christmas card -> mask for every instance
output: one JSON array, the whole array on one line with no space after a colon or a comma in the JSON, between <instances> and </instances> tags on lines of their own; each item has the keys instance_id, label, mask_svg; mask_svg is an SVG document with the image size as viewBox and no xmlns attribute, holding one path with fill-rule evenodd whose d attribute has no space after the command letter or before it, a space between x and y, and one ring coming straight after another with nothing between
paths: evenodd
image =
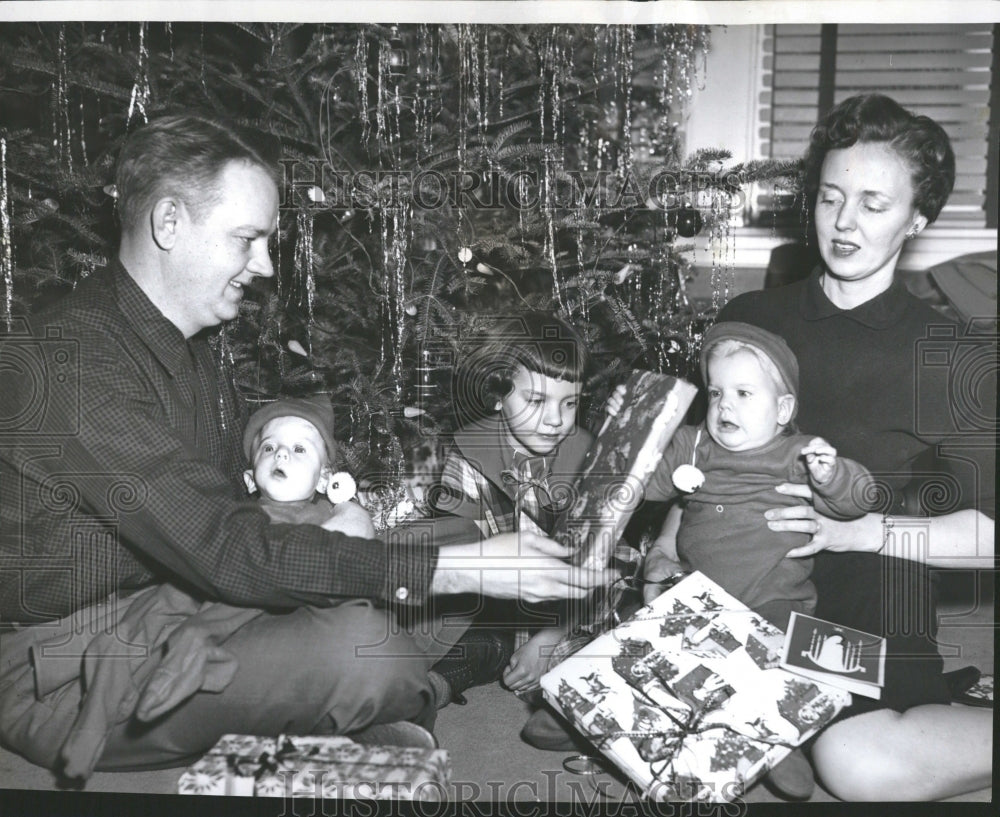
<instances>
[{"instance_id":1,"label":"christmas card","mask_svg":"<svg viewBox=\"0 0 1000 817\"><path fill-rule=\"evenodd\" d=\"M781 666L794 673L868 697L879 700L884 682L886 643L884 638L810 616L792 612L782 654Z\"/></svg>"},{"instance_id":2,"label":"christmas card","mask_svg":"<svg viewBox=\"0 0 1000 817\"><path fill-rule=\"evenodd\" d=\"M557 524L552 538L574 549L574 563L589 567L605 567L632 514L643 500L644 490L668 443L683 419L697 391L695 387L683 380L650 372L636 371L627 380L623 407L616 417L609 417L594 443L575 488L575 499L568 512Z\"/></svg>"}]
</instances>

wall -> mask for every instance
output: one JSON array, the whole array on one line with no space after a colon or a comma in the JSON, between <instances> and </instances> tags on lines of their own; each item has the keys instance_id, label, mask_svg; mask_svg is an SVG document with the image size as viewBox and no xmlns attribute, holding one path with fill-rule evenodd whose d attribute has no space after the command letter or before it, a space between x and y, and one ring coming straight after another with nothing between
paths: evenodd
<instances>
[{"instance_id":1,"label":"wall","mask_svg":"<svg viewBox=\"0 0 1000 817\"><path fill-rule=\"evenodd\" d=\"M761 157L757 120L757 104L761 91L763 26L751 25L735 26L713 26L711 50L707 58L702 88L695 88L685 118L686 149L689 153L698 148L715 147L729 149L735 163ZM922 270L964 254L996 250L998 231L932 225L916 239L907 243L897 268L904 271ZM769 229L737 227L734 240L725 257L737 270L737 291L759 287L763 281L763 271L774 246L787 242L790 238L774 235ZM712 266L712 253L703 237L693 260L699 268ZM701 295L701 281L710 278L706 271L693 282L693 294Z\"/></svg>"}]
</instances>

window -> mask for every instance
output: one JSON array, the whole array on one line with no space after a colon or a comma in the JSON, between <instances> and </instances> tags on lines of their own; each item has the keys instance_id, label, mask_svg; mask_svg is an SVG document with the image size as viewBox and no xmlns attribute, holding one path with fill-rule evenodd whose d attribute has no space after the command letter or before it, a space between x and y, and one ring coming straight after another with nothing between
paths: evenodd
<instances>
[{"instance_id":1,"label":"window","mask_svg":"<svg viewBox=\"0 0 1000 817\"><path fill-rule=\"evenodd\" d=\"M946 228L995 228L997 224L997 140L989 135L997 132L997 87L990 87L995 63L996 26L984 23L947 25L769 25L764 32L764 88L760 102L760 134L763 155L780 160L802 157L813 124L832 106L853 94L876 91L888 94L910 110L933 117L950 135L956 155L956 187L937 223ZM782 204L767 194L758 197L758 210L773 213Z\"/></svg>"}]
</instances>

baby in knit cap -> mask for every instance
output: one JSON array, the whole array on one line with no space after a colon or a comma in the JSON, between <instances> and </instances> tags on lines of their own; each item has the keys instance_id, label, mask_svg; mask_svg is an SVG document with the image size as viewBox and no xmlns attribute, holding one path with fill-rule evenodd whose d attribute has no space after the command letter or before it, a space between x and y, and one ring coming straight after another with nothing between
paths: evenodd
<instances>
[{"instance_id":1,"label":"baby in knit cap","mask_svg":"<svg viewBox=\"0 0 1000 817\"><path fill-rule=\"evenodd\" d=\"M374 528L369 514L356 502L351 501L357 491L354 481L346 472L334 472L336 444L333 434L333 412L328 400L322 395L308 398L280 399L264 406L251 415L244 433L243 445L250 467L243 474L248 493L260 492L260 506L275 523L312 524L350 536L374 538Z\"/></svg>"},{"instance_id":2,"label":"baby in knit cap","mask_svg":"<svg viewBox=\"0 0 1000 817\"><path fill-rule=\"evenodd\" d=\"M812 558L786 558L787 552L808 542L809 534L770 531L763 513L769 509L806 501L773 490L783 482L810 484L814 505L824 515L839 519L858 518L869 511L873 495L871 474L859 463L837 456L834 448L822 438L797 433L794 422L797 407L798 363L782 337L746 323L724 322L709 328L702 347L701 368L709 402L705 423L678 429L645 491L647 500L664 500L683 495L684 511L674 548L670 538L658 538L647 554L643 565L644 597L647 602L663 591L657 583L682 570L699 570L775 625L785 629L791 611L812 614L817 596L811 580Z\"/></svg>"}]
</instances>

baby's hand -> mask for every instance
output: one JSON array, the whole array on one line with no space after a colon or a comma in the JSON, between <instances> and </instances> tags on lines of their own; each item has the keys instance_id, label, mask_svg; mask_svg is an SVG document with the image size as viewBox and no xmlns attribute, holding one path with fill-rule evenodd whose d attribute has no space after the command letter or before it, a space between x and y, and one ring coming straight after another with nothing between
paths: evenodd
<instances>
[{"instance_id":1,"label":"baby's hand","mask_svg":"<svg viewBox=\"0 0 1000 817\"><path fill-rule=\"evenodd\" d=\"M608 398L605 405L605 410L608 415L615 418L620 412L624 405L624 400L626 392L626 388L624 384L619 384L614 390Z\"/></svg>"},{"instance_id":2,"label":"baby's hand","mask_svg":"<svg viewBox=\"0 0 1000 817\"><path fill-rule=\"evenodd\" d=\"M824 484L832 478L836 464L836 449L823 439L816 436L800 452L805 457L808 470L813 480L818 484Z\"/></svg>"}]
</instances>

